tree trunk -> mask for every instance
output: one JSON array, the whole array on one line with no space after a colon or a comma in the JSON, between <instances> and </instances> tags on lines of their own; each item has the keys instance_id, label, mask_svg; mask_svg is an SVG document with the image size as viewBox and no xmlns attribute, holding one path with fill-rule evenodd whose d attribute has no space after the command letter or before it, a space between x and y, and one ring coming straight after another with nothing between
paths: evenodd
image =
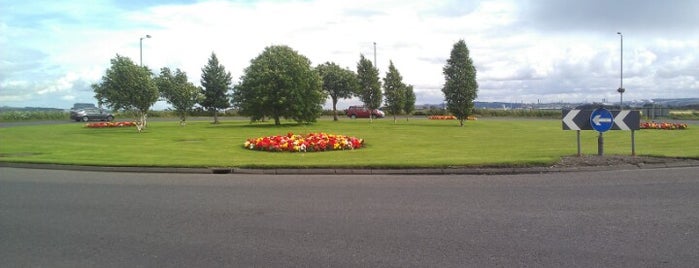
<instances>
[{"instance_id":1,"label":"tree trunk","mask_svg":"<svg viewBox=\"0 0 699 268\"><path fill-rule=\"evenodd\" d=\"M464 122L464 118L462 117L459 119L460 123L460 127L463 127L464 125L463 120Z\"/></svg>"},{"instance_id":2,"label":"tree trunk","mask_svg":"<svg viewBox=\"0 0 699 268\"><path fill-rule=\"evenodd\" d=\"M280 121L279 116L274 116L275 125L278 126L280 125Z\"/></svg>"},{"instance_id":3,"label":"tree trunk","mask_svg":"<svg viewBox=\"0 0 699 268\"><path fill-rule=\"evenodd\" d=\"M186 124L186 111L185 113L181 113L180 116L181 121L180 122L180 126L185 126Z\"/></svg>"},{"instance_id":4,"label":"tree trunk","mask_svg":"<svg viewBox=\"0 0 699 268\"><path fill-rule=\"evenodd\" d=\"M334 121L338 121L337 110L336 108L337 100L334 99L333 102L333 109Z\"/></svg>"},{"instance_id":5,"label":"tree trunk","mask_svg":"<svg viewBox=\"0 0 699 268\"><path fill-rule=\"evenodd\" d=\"M136 127L138 132L140 133L145 129L146 125L146 115L145 113L139 112L138 119L136 123Z\"/></svg>"},{"instance_id":6,"label":"tree trunk","mask_svg":"<svg viewBox=\"0 0 699 268\"><path fill-rule=\"evenodd\" d=\"M217 109L214 109L214 120L213 124L219 124L218 116L218 112Z\"/></svg>"}]
</instances>

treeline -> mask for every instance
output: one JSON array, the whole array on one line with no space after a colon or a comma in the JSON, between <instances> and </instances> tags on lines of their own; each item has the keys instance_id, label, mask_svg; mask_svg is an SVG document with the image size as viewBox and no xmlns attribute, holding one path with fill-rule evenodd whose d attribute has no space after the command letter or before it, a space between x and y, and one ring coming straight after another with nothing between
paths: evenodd
<instances>
[{"instance_id":1,"label":"treeline","mask_svg":"<svg viewBox=\"0 0 699 268\"><path fill-rule=\"evenodd\" d=\"M36 120L69 120L69 113L61 110L2 110L0 113L0 121L3 122L27 121Z\"/></svg>"},{"instance_id":2,"label":"treeline","mask_svg":"<svg viewBox=\"0 0 699 268\"><path fill-rule=\"evenodd\" d=\"M484 118L500 117L523 118L561 119L561 110L529 110L515 109L509 110L487 109L475 109L473 114L477 117ZM45 120L69 120L69 113L62 111L6 111L0 111L0 122L5 122L28 121L34 120L38 121ZM444 109L435 108L429 109L420 109L413 112L411 117L416 118L437 115L449 115ZM679 113L670 113L667 119L680 120L699 120L699 110ZM178 112L171 110L156 110L148 112L148 118L179 118ZM189 115L193 117L211 117L214 112L201 109L193 109ZM234 108L229 110L221 111L217 114L222 117L231 117L242 116ZM326 109L321 112L322 116L334 116L333 110ZM133 115L126 113L116 113L116 116L122 118L129 118Z\"/></svg>"}]
</instances>

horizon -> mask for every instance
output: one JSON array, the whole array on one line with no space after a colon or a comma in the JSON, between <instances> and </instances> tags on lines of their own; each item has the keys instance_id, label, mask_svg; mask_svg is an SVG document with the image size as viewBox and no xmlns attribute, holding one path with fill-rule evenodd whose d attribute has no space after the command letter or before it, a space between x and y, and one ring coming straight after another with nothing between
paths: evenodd
<instances>
[{"instance_id":1,"label":"horizon","mask_svg":"<svg viewBox=\"0 0 699 268\"><path fill-rule=\"evenodd\" d=\"M494 101L490 102L474 101L474 103L481 104L485 104L512 105L510 106L519 105L533 105L537 106L556 105L581 105L590 104L613 105L618 105L618 102L537 102L512 102ZM673 99L663 98L647 100L632 100L624 103L624 105L636 105L641 104L686 101L691 103L691 105L699 105L699 98L675 98ZM28 106L21 106L23 107L2 105L0 109L45 109L68 110L72 107L63 108L59 107ZM436 106L443 106L443 103L416 103L415 107ZM363 104L355 104L337 107L338 111L347 109L350 106L360 106ZM151 109L151 111L165 111L169 109L169 107L161 109ZM324 107L324 110L331 110L333 107ZM84 103L96 105L96 103L84 102ZM234 108L230 108L225 110L236 109Z\"/></svg>"}]
</instances>

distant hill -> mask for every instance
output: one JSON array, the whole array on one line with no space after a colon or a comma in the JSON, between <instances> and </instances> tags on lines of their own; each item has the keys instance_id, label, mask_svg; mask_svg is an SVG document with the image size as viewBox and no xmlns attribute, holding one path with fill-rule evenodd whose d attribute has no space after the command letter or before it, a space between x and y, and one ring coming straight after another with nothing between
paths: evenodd
<instances>
[{"instance_id":1,"label":"distant hill","mask_svg":"<svg viewBox=\"0 0 699 268\"><path fill-rule=\"evenodd\" d=\"M0 112L15 112L19 111L34 112L62 112L66 110L64 109L53 108L35 107L15 107L4 106L0 107Z\"/></svg>"},{"instance_id":2,"label":"distant hill","mask_svg":"<svg viewBox=\"0 0 699 268\"><path fill-rule=\"evenodd\" d=\"M618 106L619 103L538 103L522 103L500 102L480 102L476 101L474 105L476 109L502 109L506 110L513 109L553 109L572 108L587 105L595 105ZM676 99L658 99L624 102L624 107L635 107L635 108L653 105L672 108L680 108L699 109L699 98L678 98ZM416 105L416 109L444 109L444 103L438 104L428 104Z\"/></svg>"},{"instance_id":3,"label":"distant hill","mask_svg":"<svg viewBox=\"0 0 699 268\"><path fill-rule=\"evenodd\" d=\"M682 98L678 99L653 99L652 102L653 104L670 107L692 107L699 108L699 98Z\"/></svg>"}]
</instances>

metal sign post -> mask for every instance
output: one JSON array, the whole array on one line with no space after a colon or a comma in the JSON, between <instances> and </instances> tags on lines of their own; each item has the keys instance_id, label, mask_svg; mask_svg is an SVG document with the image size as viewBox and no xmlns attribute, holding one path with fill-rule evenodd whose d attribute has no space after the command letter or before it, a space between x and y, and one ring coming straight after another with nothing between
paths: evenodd
<instances>
[{"instance_id":1,"label":"metal sign post","mask_svg":"<svg viewBox=\"0 0 699 268\"><path fill-rule=\"evenodd\" d=\"M592 111L589 119L593 129L599 132L598 141L598 155L600 156L604 155L604 142L603 133L607 131L612 127L614 118L611 112L603 108Z\"/></svg>"},{"instance_id":2,"label":"metal sign post","mask_svg":"<svg viewBox=\"0 0 699 268\"><path fill-rule=\"evenodd\" d=\"M632 156L636 156L635 143L635 130L631 130L631 142Z\"/></svg>"},{"instance_id":3,"label":"metal sign post","mask_svg":"<svg viewBox=\"0 0 699 268\"><path fill-rule=\"evenodd\" d=\"M580 130L577 130L577 156L580 157L582 156L581 149L581 135Z\"/></svg>"}]
</instances>

